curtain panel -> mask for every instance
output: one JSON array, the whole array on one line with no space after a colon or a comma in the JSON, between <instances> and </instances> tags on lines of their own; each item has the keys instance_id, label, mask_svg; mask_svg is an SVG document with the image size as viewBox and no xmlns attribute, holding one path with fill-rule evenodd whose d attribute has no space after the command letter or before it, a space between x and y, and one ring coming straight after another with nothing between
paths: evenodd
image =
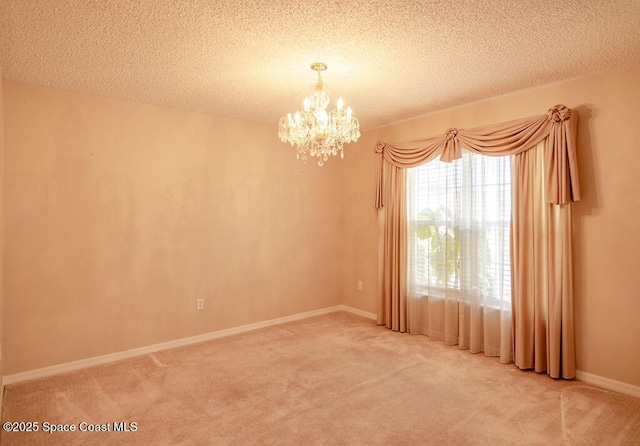
<instances>
[{"instance_id":1,"label":"curtain panel","mask_svg":"<svg viewBox=\"0 0 640 446\"><path fill-rule=\"evenodd\" d=\"M407 308L407 233L405 169L428 162L439 156L441 161L448 162L461 157L461 148L483 155L502 156L525 154L540 143L544 144L538 167L541 199L529 196L538 189L533 187L528 159L533 163L538 157L515 157L513 181L515 188L512 217L512 301L514 344L514 363L521 368L548 372L552 377L575 378L575 350L574 346L571 241L571 203L580 199L576 152L577 112L562 105L556 105L543 115L470 129L450 128L442 135L396 144L378 142L375 148L378 159L375 198L375 207L379 209L381 257L379 263L380 291L378 299L378 323L394 330L411 332ZM541 230L544 235L545 252L532 248L531 240L536 240ZM533 227L533 222L543 218L545 225Z\"/></svg>"}]
</instances>

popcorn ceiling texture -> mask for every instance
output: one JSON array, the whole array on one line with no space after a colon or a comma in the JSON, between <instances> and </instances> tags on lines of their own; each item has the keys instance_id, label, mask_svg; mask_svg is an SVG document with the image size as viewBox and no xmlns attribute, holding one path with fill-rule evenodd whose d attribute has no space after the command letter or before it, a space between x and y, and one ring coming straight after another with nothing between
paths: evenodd
<instances>
[{"instance_id":1,"label":"popcorn ceiling texture","mask_svg":"<svg viewBox=\"0 0 640 446\"><path fill-rule=\"evenodd\" d=\"M308 65L321 60L330 67L323 75L334 102L340 95L355 111L365 129L462 104L570 78L640 64L640 0L542 0L523 2L510 0L402 1L312 1L191 0L177 1L139 0L3 0L0 4L1 67L5 78L104 96L231 117L276 125L281 115L300 108L302 100L315 77Z\"/></svg>"}]
</instances>

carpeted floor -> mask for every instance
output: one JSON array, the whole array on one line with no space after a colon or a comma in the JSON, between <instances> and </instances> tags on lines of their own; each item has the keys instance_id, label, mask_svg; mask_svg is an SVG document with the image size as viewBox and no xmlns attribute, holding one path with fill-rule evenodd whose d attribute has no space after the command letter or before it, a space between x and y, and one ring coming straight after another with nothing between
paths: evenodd
<instances>
[{"instance_id":1,"label":"carpeted floor","mask_svg":"<svg viewBox=\"0 0 640 446\"><path fill-rule=\"evenodd\" d=\"M356 315L339 312L66 374L5 386L2 421L39 421L38 433L1 432L1 445L311 445L605 445L640 445L640 399L518 370L514 366L500 364L497 359L471 354L424 337L394 333ZM76 432L43 433L43 423L74 425ZM107 432L78 432L81 422L111 429ZM114 432L114 422L137 423L126 425L130 432Z\"/></svg>"}]
</instances>

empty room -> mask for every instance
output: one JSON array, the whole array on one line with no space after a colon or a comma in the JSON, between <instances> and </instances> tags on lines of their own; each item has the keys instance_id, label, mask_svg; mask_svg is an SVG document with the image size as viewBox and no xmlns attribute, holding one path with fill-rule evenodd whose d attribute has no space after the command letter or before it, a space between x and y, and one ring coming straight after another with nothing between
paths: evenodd
<instances>
[{"instance_id":1,"label":"empty room","mask_svg":"<svg viewBox=\"0 0 640 446\"><path fill-rule=\"evenodd\" d=\"M634 0L438 1L424 0L336 2L193 0L0 0L0 445L640 445L640 146L640 2Z\"/></svg>"}]
</instances>

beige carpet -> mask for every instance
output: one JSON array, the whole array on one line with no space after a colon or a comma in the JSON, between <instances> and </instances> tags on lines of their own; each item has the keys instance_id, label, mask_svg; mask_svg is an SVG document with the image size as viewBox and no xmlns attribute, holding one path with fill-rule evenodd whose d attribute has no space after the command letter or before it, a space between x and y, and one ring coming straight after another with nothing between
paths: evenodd
<instances>
[{"instance_id":1,"label":"beige carpet","mask_svg":"<svg viewBox=\"0 0 640 446\"><path fill-rule=\"evenodd\" d=\"M611 444L640 445L640 399L596 388L585 386L573 386L562 391L561 398L561 403L564 416L564 429L565 437L570 444L599 446L605 444Z\"/></svg>"},{"instance_id":2,"label":"beige carpet","mask_svg":"<svg viewBox=\"0 0 640 446\"><path fill-rule=\"evenodd\" d=\"M331 445L553 445L557 444L640 445L639 418L640 400L566 381L560 381L502 364L496 359L468 353L421 336L394 333L368 320L347 313L336 313L53 377L6 386L2 421L31 421L73 424L77 428L80 423L107 424L113 430L113 422L136 422L137 432L1 433L2 445Z\"/></svg>"}]
</instances>

